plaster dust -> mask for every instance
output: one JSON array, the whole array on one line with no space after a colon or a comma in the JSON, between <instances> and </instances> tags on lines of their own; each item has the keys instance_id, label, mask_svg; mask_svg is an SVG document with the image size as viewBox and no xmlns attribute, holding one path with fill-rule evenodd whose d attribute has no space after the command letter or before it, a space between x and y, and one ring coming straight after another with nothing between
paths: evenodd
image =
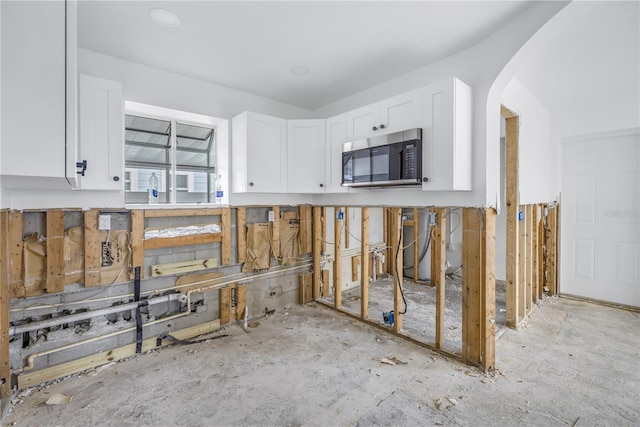
<instances>
[{"instance_id":1,"label":"plaster dust","mask_svg":"<svg viewBox=\"0 0 640 427\"><path fill-rule=\"evenodd\" d=\"M189 345L178 345L140 355L100 370L92 370L49 385L19 392L4 425L31 426L54 425L66 426L105 425L121 426L314 425L637 425L640 420L640 336L640 319L636 313L569 299L547 298L521 331L506 330L497 345L497 371L486 374L319 305L296 306L255 321L247 334L239 324L212 334L229 336ZM73 397L68 403L48 406L43 404L55 393Z\"/></svg>"}]
</instances>

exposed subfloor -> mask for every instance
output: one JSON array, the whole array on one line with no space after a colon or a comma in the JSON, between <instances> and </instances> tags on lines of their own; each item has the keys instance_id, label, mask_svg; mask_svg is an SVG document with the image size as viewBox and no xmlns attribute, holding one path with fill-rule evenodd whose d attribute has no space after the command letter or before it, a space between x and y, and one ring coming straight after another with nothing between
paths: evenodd
<instances>
[{"instance_id":1,"label":"exposed subfloor","mask_svg":"<svg viewBox=\"0 0 640 427\"><path fill-rule=\"evenodd\" d=\"M435 288L429 285L416 283L409 280L403 280L403 291L407 306L406 312L403 316L403 322L402 333L430 345L435 345L435 305L436 299ZM445 326L443 349L450 353L460 355L462 346L462 283L460 278L454 276L446 279L445 290L445 312L444 316ZM367 319L377 323L383 324L382 313L393 310L393 278L389 277L373 281L369 286L369 314ZM496 300L495 304L496 334L499 338L505 327L506 316L505 311L505 281L496 281ZM359 287L343 292L342 308L354 314L359 316L361 311L361 292ZM334 299L333 295L325 299L326 304L334 305Z\"/></svg>"},{"instance_id":2,"label":"exposed subfloor","mask_svg":"<svg viewBox=\"0 0 640 427\"><path fill-rule=\"evenodd\" d=\"M640 421L640 320L637 313L569 299L546 298L520 331L506 330L497 344L497 372L486 374L320 305L296 306L261 320L246 332L236 325L217 333L229 336L190 345L178 345L131 358L99 372L90 371L38 389L34 388L19 392L4 425L33 426L51 425L72 426L101 425L207 426L218 425L516 425L637 425ZM55 393L74 396L68 403L52 406L42 404ZM380 362L396 357L396 366Z\"/></svg>"}]
</instances>

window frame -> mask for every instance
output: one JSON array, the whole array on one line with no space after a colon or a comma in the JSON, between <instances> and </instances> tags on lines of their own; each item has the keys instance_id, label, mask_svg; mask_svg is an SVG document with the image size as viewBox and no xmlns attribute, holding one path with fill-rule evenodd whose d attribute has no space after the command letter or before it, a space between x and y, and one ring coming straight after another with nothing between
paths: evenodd
<instances>
[{"instance_id":1,"label":"window frame","mask_svg":"<svg viewBox=\"0 0 640 427\"><path fill-rule=\"evenodd\" d=\"M216 207L228 205L229 201L228 187L228 179L223 178L229 176L229 164L228 155L229 151L228 136L229 125L228 120L192 113L128 101L125 101L124 115L132 115L154 119L167 121L171 122L170 143L170 160L171 166L169 170L170 190L167 203L160 203L156 205L150 205L146 203L127 203L125 198L125 206L135 208L170 208L190 206L206 207L207 206ZM193 126L213 129L212 142L213 148L215 179L220 179L223 190L223 197L219 200L215 195L215 186L210 183L207 190L211 195L210 202L184 203L178 202L177 175L183 174L184 170L178 170L177 159L177 123ZM189 190L194 187L194 176L189 176L188 180ZM133 178L131 183L133 188Z\"/></svg>"}]
</instances>

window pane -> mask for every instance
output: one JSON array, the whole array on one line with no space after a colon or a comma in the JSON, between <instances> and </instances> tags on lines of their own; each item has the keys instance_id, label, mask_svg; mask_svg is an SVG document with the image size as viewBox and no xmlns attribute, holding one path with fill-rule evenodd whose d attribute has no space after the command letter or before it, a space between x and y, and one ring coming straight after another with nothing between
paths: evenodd
<instances>
[{"instance_id":1,"label":"window pane","mask_svg":"<svg viewBox=\"0 0 640 427\"><path fill-rule=\"evenodd\" d=\"M193 148L203 150L208 150L213 137L213 130L214 129L178 123L176 124L177 130L176 134L177 138L177 147Z\"/></svg>"},{"instance_id":2,"label":"window pane","mask_svg":"<svg viewBox=\"0 0 640 427\"><path fill-rule=\"evenodd\" d=\"M177 165L182 166L194 166L207 167L207 157L208 157L206 153L197 153L185 151L176 151L176 161Z\"/></svg>"},{"instance_id":3,"label":"window pane","mask_svg":"<svg viewBox=\"0 0 640 427\"><path fill-rule=\"evenodd\" d=\"M179 169L177 176L177 203L211 203L215 202L214 185L214 175L210 173L195 171L180 171ZM187 191L181 191L180 179L185 179L189 183ZM212 183L210 185L208 180Z\"/></svg>"},{"instance_id":4,"label":"window pane","mask_svg":"<svg viewBox=\"0 0 640 427\"><path fill-rule=\"evenodd\" d=\"M128 204L134 204L149 203L149 195L148 191L149 187L149 179L154 171L158 180L159 203L168 203L169 196L166 190L168 187L166 181L166 177L169 176L169 170L128 167L127 171L130 175L131 180L130 187L130 191L125 192L125 202Z\"/></svg>"},{"instance_id":5,"label":"window pane","mask_svg":"<svg viewBox=\"0 0 640 427\"><path fill-rule=\"evenodd\" d=\"M145 147L130 145L125 145L125 159L127 163L136 162L141 162L165 164L169 164L169 161L168 157L169 153L168 149L163 148Z\"/></svg>"}]
</instances>

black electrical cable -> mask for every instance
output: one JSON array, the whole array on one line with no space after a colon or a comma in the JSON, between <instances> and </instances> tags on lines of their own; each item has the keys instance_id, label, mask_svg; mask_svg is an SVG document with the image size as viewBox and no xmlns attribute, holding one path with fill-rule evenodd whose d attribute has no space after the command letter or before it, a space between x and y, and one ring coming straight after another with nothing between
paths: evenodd
<instances>
[{"instance_id":1,"label":"black electrical cable","mask_svg":"<svg viewBox=\"0 0 640 427\"><path fill-rule=\"evenodd\" d=\"M402 234L400 231L397 246L396 254L395 258L396 262L396 267L395 272L398 279L398 284L403 301L404 307L403 312L402 310L401 314L406 314L407 310L407 305L402 286L402 283L403 275L400 274L399 266L397 262L398 256L401 249L402 238Z\"/></svg>"}]
</instances>

